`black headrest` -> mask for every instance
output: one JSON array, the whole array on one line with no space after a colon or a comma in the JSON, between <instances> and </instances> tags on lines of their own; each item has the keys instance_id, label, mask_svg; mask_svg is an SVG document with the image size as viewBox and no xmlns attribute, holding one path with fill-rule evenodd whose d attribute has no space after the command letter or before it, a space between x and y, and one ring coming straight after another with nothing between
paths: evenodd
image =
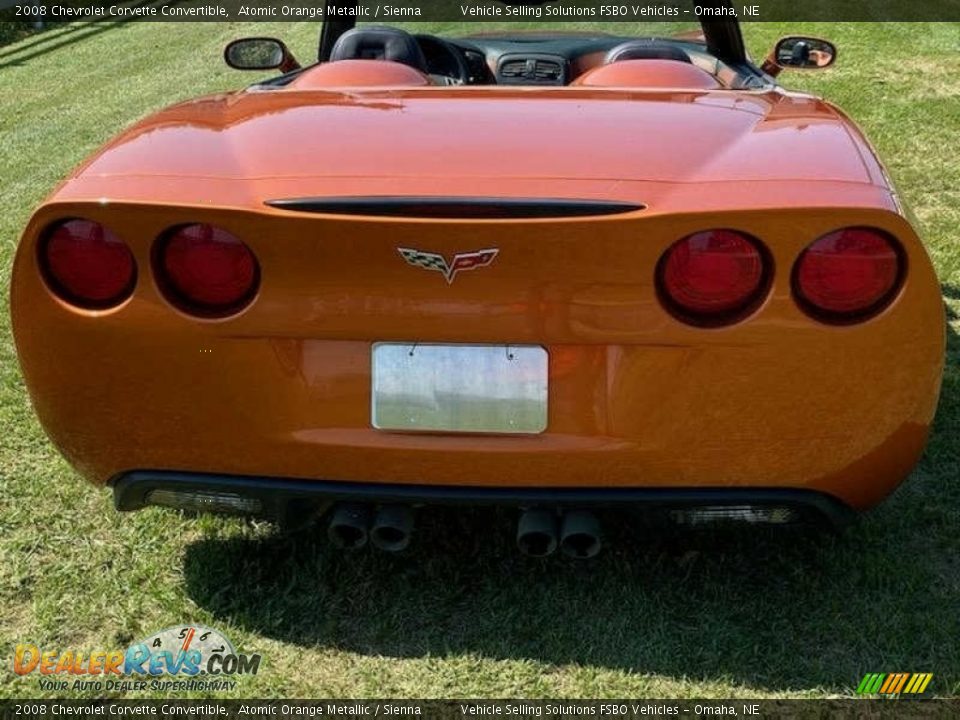
<instances>
[{"instance_id":1,"label":"black headrest","mask_svg":"<svg viewBox=\"0 0 960 720\"><path fill-rule=\"evenodd\" d=\"M607 53L604 62L606 64L624 60L643 59L655 59L672 60L689 63L693 63L688 54L678 47L661 41L649 39L625 42L613 48Z\"/></svg>"},{"instance_id":2,"label":"black headrest","mask_svg":"<svg viewBox=\"0 0 960 720\"><path fill-rule=\"evenodd\" d=\"M427 73L427 63L422 51L413 36L406 32L395 28L375 26L367 26L349 30L339 37L331 51L330 61L353 59L371 59L392 61L405 64L423 72Z\"/></svg>"}]
</instances>

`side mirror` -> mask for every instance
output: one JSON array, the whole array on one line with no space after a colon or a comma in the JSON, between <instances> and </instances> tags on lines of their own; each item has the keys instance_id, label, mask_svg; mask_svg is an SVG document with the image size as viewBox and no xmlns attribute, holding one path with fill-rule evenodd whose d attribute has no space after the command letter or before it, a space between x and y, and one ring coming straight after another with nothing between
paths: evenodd
<instances>
[{"instance_id":1,"label":"side mirror","mask_svg":"<svg viewBox=\"0 0 960 720\"><path fill-rule=\"evenodd\" d=\"M224 58L227 65L233 68L243 70L259 70L280 69L283 73L298 69L300 65L283 42L275 38L261 37L253 37L234 40L227 45L224 52Z\"/></svg>"},{"instance_id":2,"label":"side mirror","mask_svg":"<svg viewBox=\"0 0 960 720\"><path fill-rule=\"evenodd\" d=\"M763 63L762 70L772 76L778 75L780 71L787 68L794 69L825 69L835 62L837 54L837 49L832 43L818 38L798 36L789 36L780 39L776 44L773 50Z\"/></svg>"}]
</instances>

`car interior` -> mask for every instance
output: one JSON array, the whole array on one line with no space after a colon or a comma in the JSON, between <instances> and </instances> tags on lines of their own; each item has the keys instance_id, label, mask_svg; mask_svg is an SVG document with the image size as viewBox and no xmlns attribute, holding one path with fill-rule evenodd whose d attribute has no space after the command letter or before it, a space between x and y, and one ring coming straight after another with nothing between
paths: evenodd
<instances>
[{"instance_id":1,"label":"car interior","mask_svg":"<svg viewBox=\"0 0 960 720\"><path fill-rule=\"evenodd\" d=\"M442 38L434 35L412 34L398 28L381 26L358 26L342 34L335 42L328 61L305 67L258 85L262 86L289 86L293 89L321 89L326 87L439 85L446 86L567 86L694 89L699 90L753 87L763 83L756 73L728 65L709 53L705 44L696 40L665 38L630 38L597 33L488 33L459 38ZM390 61L375 63L362 62L371 60Z\"/></svg>"}]
</instances>

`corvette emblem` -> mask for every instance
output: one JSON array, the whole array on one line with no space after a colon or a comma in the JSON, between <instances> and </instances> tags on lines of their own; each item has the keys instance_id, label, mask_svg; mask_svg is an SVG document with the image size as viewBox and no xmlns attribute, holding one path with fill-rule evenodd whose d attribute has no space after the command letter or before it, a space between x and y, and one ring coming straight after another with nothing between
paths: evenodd
<instances>
[{"instance_id":1,"label":"corvette emblem","mask_svg":"<svg viewBox=\"0 0 960 720\"><path fill-rule=\"evenodd\" d=\"M406 248L398 248L398 252L408 264L425 269L438 271L443 274L448 284L452 283L454 278L459 271L470 270L490 265L498 254L499 250L495 248L455 254L449 263L443 255Z\"/></svg>"}]
</instances>

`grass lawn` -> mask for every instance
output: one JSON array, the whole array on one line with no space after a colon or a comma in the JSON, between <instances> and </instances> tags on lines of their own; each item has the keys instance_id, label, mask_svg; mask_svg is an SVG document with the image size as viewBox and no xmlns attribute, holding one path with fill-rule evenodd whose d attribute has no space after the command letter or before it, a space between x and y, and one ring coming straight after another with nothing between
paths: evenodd
<instances>
[{"instance_id":1,"label":"grass lawn","mask_svg":"<svg viewBox=\"0 0 960 720\"><path fill-rule=\"evenodd\" d=\"M827 72L784 74L785 85L822 94L839 104L867 131L913 210L937 267L950 313L949 358L939 413L928 451L916 472L896 495L837 540L738 532L725 539L646 539L631 546L629 528L617 526L612 546L594 562L530 561L513 551L511 518L488 514L440 515L424 526L410 555L338 554L313 537L279 537L267 526L214 518L190 519L162 510L115 514L109 495L82 482L50 446L32 412L16 362L7 308L10 267L19 234L35 206L70 169L125 125L159 107L200 93L241 86L257 77L228 70L219 57L227 40L247 34L277 34L303 59L316 50L316 24L132 24L66 25L0 49L0 186L3 196L0 235L0 660L0 697L39 696L36 677L18 678L10 671L14 644L29 641L53 649L113 650L160 629L191 621L219 628L240 648L265 656L260 675L240 680L237 696L576 697L741 697L850 695L865 672L933 672L932 692L960 693L960 243L960 26L944 24L826 24L788 27L759 22L746 28L751 53L761 57L777 36L796 30L834 39L841 49L838 65Z\"/></svg>"}]
</instances>

